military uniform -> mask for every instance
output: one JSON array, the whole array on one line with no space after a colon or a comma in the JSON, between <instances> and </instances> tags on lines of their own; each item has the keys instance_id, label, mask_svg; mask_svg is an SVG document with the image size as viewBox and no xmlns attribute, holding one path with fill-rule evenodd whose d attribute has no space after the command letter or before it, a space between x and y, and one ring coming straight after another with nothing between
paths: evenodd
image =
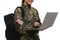
<instances>
[{"instance_id":1,"label":"military uniform","mask_svg":"<svg viewBox=\"0 0 60 40\"><path fill-rule=\"evenodd\" d=\"M35 28L34 26L34 22L39 22L40 24L38 27L42 27L41 26L41 25L40 19L38 13L38 11L34 8L29 5L27 6L23 5L21 6L24 10L24 20L21 16L21 9L20 8L16 8L14 12L14 18L15 28L17 32L18 32L20 36L20 40L39 40L38 32L40 31L37 30L30 30L28 29ZM23 25L20 25L17 23L16 22L17 19L20 19L24 22ZM36 27L36 28L37 28L37 27Z\"/></svg>"}]
</instances>

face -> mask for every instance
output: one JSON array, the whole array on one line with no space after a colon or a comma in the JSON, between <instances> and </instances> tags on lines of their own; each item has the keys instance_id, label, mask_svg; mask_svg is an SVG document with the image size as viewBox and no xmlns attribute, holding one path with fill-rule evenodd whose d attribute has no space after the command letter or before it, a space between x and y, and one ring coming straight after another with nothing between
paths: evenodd
<instances>
[{"instance_id":1,"label":"face","mask_svg":"<svg viewBox=\"0 0 60 40\"><path fill-rule=\"evenodd\" d=\"M31 5L34 0L24 0L24 2L30 5Z\"/></svg>"}]
</instances>

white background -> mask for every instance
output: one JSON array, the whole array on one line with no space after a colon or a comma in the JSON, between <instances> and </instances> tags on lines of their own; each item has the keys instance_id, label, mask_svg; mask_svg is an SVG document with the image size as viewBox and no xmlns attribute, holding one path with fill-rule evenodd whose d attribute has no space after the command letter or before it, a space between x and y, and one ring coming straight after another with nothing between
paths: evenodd
<instances>
[{"instance_id":1,"label":"white background","mask_svg":"<svg viewBox=\"0 0 60 40\"><path fill-rule=\"evenodd\" d=\"M42 23L46 14L46 12L58 12L58 15L55 21L53 26L43 31L41 31L39 32L39 36L41 40L60 40L60 1L58 0L34 0L33 5L32 3L32 7L34 7L38 10L41 21ZM0 40L6 40L5 35L5 31L6 27L4 21L4 15L6 15L14 12L14 11L16 7L21 5L21 0L0 0Z\"/></svg>"}]
</instances>

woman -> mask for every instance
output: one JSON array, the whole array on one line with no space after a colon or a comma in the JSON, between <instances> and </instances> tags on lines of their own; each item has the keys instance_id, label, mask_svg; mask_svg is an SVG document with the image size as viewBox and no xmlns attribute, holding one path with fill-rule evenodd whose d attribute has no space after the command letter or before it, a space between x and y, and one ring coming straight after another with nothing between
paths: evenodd
<instances>
[{"instance_id":1,"label":"woman","mask_svg":"<svg viewBox=\"0 0 60 40\"><path fill-rule=\"evenodd\" d=\"M20 40L40 40L38 34L39 31L38 30L28 30L32 28L38 28L38 27L41 27L41 22L40 22L40 19L38 14L38 11L35 8L31 7L31 5L34 0L22 0L22 6L21 7L22 7L22 9L20 7L18 7L15 9L15 12L14 12L14 23L15 23L15 28L16 30L19 34L20 35ZM22 14L23 11L25 12ZM22 17L21 14L24 16ZM22 10L23 9L23 11ZM24 18L23 18L24 17Z\"/></svg>"}]
</instances>

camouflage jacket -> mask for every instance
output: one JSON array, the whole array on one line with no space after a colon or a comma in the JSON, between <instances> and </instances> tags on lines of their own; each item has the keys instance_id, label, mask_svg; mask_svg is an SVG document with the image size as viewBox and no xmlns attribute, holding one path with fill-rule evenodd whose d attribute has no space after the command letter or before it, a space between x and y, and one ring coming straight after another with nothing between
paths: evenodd
<instances>
[{"instance_id":1,"label":"camouflage jacket","mask_svg":"<svg viewBox=\"0 0 60 40\"><path fill-rule=\"evenodd\" d=\"M23 31L30 30L28 29L34 28L34 22L36 22L36 21L40 23L40 25L37 27L41 27L41 24L38 12L37 9L33 8L34 7L22 5L21 7L23 7L25 13L24 14L24 20L21 16L21 9L20 8L16 8L14 12L14 22L16 25L15 26L17 31L21 31L19 32ZM17 25L16 22L17 19L21 19L24 23L23 25Z\"/></svg>"}]
</instances>

